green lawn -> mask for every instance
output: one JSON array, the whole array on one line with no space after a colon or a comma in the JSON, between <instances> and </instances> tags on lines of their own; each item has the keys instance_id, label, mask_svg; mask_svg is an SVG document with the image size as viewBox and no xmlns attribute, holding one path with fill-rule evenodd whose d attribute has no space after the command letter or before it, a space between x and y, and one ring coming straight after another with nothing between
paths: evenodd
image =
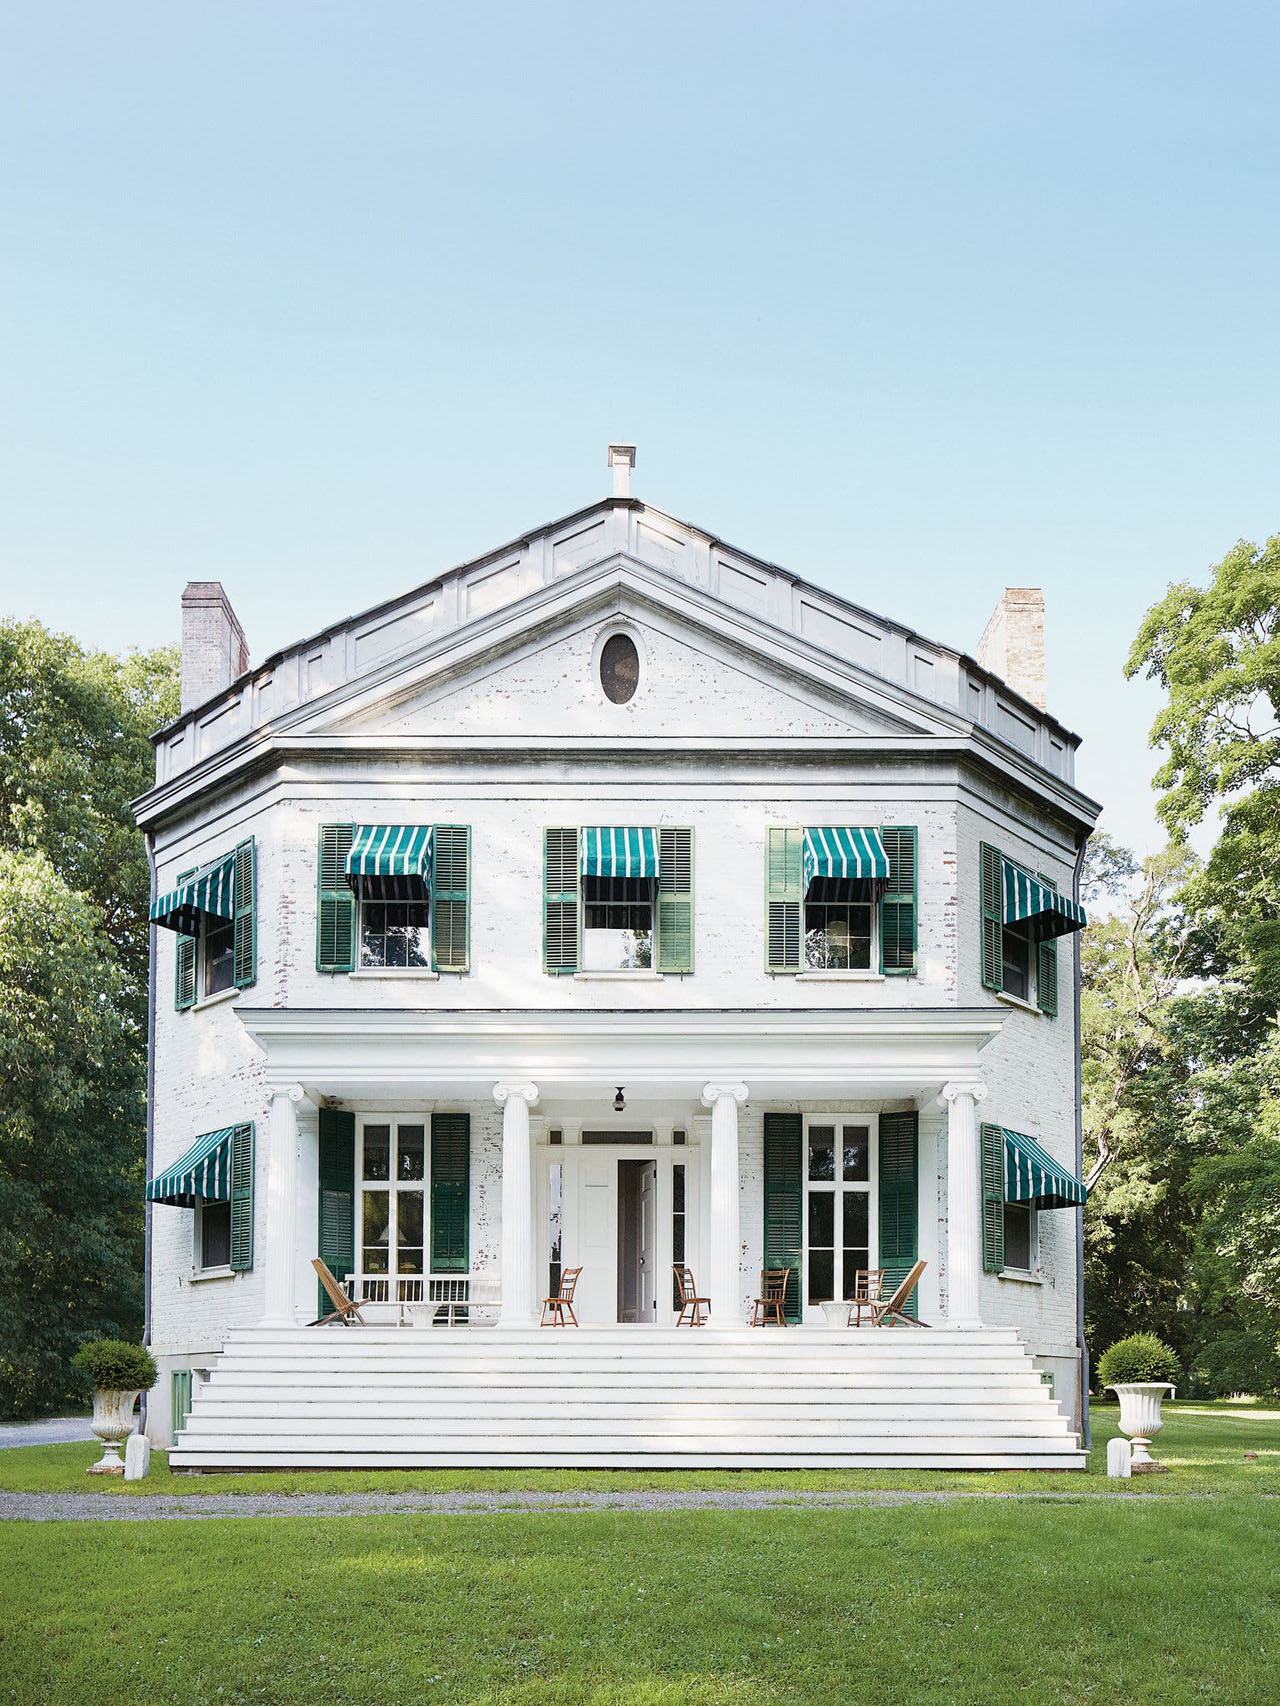
<instances>
[{"instance_id":1,"label":"green lawn","mask_svg":"<svg viewBox=\"0 0 1280 1706\"><path fill-rule=\"evenodd\" d=\"M1280 1507L1269 1499L955 1503L813 1512L358 1517L0 1526L6 1615L0 1620L0 1699L51 1706L251 1706L422 1706L435 1701L470 1706L812 1706L1001 1706L1044 1702L1138 1706L1274 1706L1280 1672Z\"/></svg>"},{"instance_id":2,"label":"green lawn","mask_svg":"<svg viewBox=\"0 0 1280 1706\"><path fill-rule=\"evenodd\" d=\"M1164 1496L1198 1492L1280 1492L1280 1411L1248 1403L1177 1403L1164 1405L1166 1424L1153 1450L1174 1472L1126 1482L1105 1479L1105 1444L1117 1431L1114 1405L1094 1405L1094 1448L1085 1474L874 1471L615 1472L611 1471L361 1471L202 1476L171 1475L164 1453L153 1454L151 1476L141 1484L84 1475L85 1468L101 1454L95 1444L27 1447L0 1451L0 1490L93 1492L109 1496L275 1491L534 1490L721 1487L966 1490L1010 1492L1065 1491ZM1257 1451L1257 1461L1245 1461L1245 1451Z\"/></svg>"}]
</instances>

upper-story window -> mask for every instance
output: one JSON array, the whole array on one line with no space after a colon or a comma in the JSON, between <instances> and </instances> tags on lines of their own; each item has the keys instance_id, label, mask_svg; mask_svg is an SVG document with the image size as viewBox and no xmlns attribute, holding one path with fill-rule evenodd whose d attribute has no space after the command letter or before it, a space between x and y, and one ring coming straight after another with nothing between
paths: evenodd
<instances>
[{"instance_id":1,"label":"upper-story window","mask_svg":"<svg viewBox=\"0 0 1280 1706\"><path fill-rule=\"evenodd\" d=\"M466 972L469 965L470 828L462 825L380 825L328 824L320 827L318 860L317 967L322 971Z\"/></svg>"},{"instance_id":2,"label":"upper-story window","mask_svg":"<svg viewBox=\"0 0 1280 1706\"><path fill-rule=\"evenodd\" d=\"M1058 1012L1058 937L1086 927L1087 920L1083 908L1058 891L1051 878L1034 875L985 842L980 847L981 921L981 977L984 987L1037 1007L1049 1017Z\"/></svg>"},{"instance_id":3,"label":"upper-story window","mask_svg":"<svg viewBox=\"0 0 1280 1706\"><path fill-rule=\"evenodd\" d=\"M211 864L180 874L177 888L156 897L149 912L153 922L178 934L175 955L175 1004L180 1010L230 989L249 987L256 979L256 864L254 840L249 839Z\"/></svg>"},{"instance_id":4,"label":"upper-story window","mask_svg":"<svg viewBox=\"0 0 1280 1706\"><path fill-rule=\"evenodd\" d=\"M622 971L685 974L693 970L693 835L691 829L624 826L546 829L544 836L543 934L545 971L552 974Z\"/></svg>"},{"instance_id":5,"label":"upper-story window","mask_svg":"<svg viewBox=\"0 0 1280 1706\"><path fill-rule=\"evenodd\" d=\"M817 971L911 974L916 968L916 829L901 827L772 827L766 835L766 967L772 974Z\"/></svg>"}]
</instances>

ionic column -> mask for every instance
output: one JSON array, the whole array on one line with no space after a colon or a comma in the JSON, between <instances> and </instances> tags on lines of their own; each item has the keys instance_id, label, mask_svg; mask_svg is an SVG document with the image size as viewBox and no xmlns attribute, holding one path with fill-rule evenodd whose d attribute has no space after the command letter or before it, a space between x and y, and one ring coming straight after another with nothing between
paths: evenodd
<instances>
[{"instance_id":1,"label":"ionic column","mask_svg":"<svg viewBox=\"0 0 1280 1706\"><path fill-rule=\"evenodd\" d=\"M947 1083L941 1093L948 1107L947 1145L948 1163L948 1235L947 1240L949 1297L948 1314L951 1328L974 1329L981 1325L979 1311L982 1226L980 1159L976 1106L986 1095L985 1087L971 1083Z\"/></svg>"},{"instance_id":2,"label":"ionic column","mask_svg":"<svg viewBox=\"0 0 1280 1706\"><path fill-rule=\"evenodd\" d=\"M535 1292L533 1278L533 1200L529 1109L539 1098L536 1084L499 1082L493 1089L494 1100L503 1108L501 1262L502 1299L499 1325L532 1326L535 1316Z\"/></svg>"},{"instance_id":3,"label":"ionic column","mask_svg":"<svg viewBox=\"0 0 1280 1706\"><path fill-rule=\"evenodd\" d=\"M297 1110L305 1095L302 1085L294 1084L273 1089L269 1121L269 1141L265 1223L264 1300L263 1326L294 1326L296 1319L295 1278L297 1255L297 1165L298 1133Z\"/></svg>"},{"instance_id":4,"label":"ionic column","mask_svg":"<svg viewBox=\"0 0 1280 1706\"><path fill-rule=\"evenodd\" d=\"M710 1240L708 1290L711 1303L711 1325L721 1327L742 1325L739 1270L740 1266L738 1106L747 1100L747 1085L740 1083L707 1083L702 1094L703 1103L711 1109Z\"/></svg>"}]
</instances>

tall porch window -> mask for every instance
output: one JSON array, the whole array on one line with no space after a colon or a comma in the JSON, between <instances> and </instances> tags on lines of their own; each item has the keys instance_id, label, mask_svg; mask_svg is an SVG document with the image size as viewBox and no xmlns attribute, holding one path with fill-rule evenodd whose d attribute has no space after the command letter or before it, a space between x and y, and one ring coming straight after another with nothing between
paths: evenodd
<instances>
[{"instance_id":1,"label":"tall porch window","mask_svg":"<svg viewBox=\"0 0 1280 1706\"><path fill-rule=\"evenodd\" d=\"M425 1126L421 1124L366 1123L362 1129L358 1160L360 1175L360 1271L368 1274L417 1275L424 1273L425 1177Z\"/></svg>"},{"instance_id":2,"label":"tall porch window","mask_svg":"<svg viewBox=\"0 0 1280 1706\"><path fill-rule=\"evenodd\" d=\"M809 1125L807 1136L807 1301L813 1305L853 1296L857 1272L871 1266L871 1133L868 1124L835 1122Z\"/></svg>"}]
</instances>

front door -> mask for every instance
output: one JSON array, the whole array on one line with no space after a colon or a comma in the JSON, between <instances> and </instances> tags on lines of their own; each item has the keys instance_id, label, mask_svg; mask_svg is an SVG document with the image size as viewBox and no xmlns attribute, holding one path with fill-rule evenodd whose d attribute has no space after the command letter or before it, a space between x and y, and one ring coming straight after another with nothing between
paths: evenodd
<instances>
[{"instance_id":1,"label":"front door","mask_svg":"<svg viewBox=\"0 0 1280 1706\"><path fill-rule=\"evenodd\" d=\"M641 1324L654 1322L655 1300L657 1164L653 1159L622 1158L617 1162L617 1319L621 1322Z\"/></svg>"}]
</instances>

